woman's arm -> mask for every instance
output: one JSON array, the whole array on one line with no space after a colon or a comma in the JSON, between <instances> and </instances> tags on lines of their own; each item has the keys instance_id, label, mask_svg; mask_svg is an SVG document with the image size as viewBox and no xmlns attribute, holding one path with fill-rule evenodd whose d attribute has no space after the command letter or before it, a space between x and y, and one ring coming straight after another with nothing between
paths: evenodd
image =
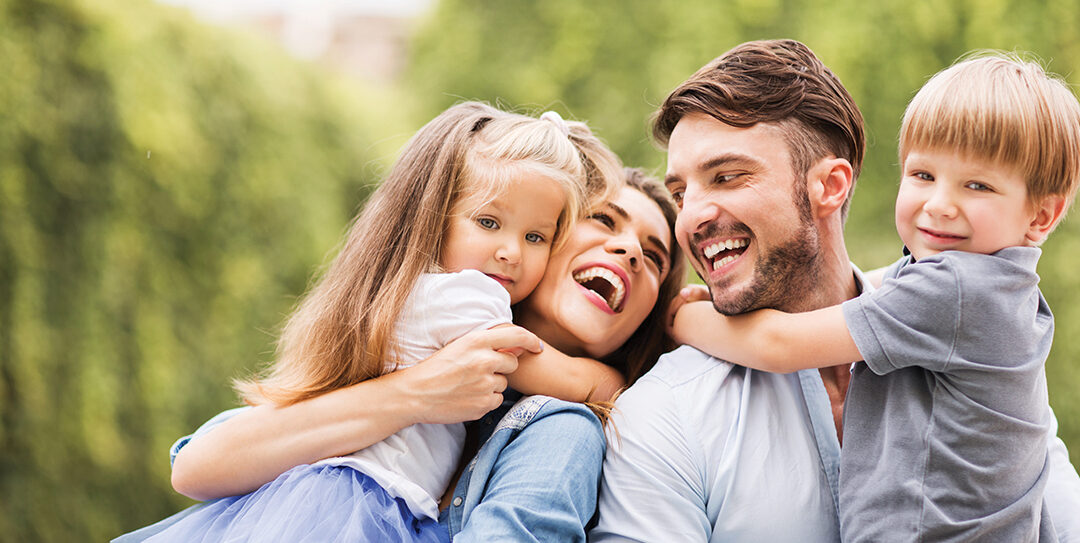
<instances>
[{"instance_id":1,"label":"woman's arm","mask_svg":"<svg viewBox=\"0 0 1080 543\"><path fill-rule=\"evenodd\" d=\"M526 395L541 394L572 402L601 401L609 401L626 383L621 373L611 366L590 358L568 356L547 344L541 353L526 353L519 357L518 369L508 376L509 386Z\"/></svg>"},{"instance_id":2,"label":"woman's arm","mask_svg":"<svg viewBox=\"0 0 1080 543\"><path fill-rule=\"evenodd\" d=\"M690 345L718 358L756 369L780 373L787 373L803 369L820 368L855 362L862 359L846 325L840 305L803 313L786 313L768 308L730 317L719 314L709 302L692 302L684 305L677 312L673 329L673 337L677 342Z\"/></svg>"},{"instance_id":3,"label":"woman's arm","mask_svg":"<svg viewBox=\"0 0 1080 543\"><path fill-rule=\"evenodd\" d=\"M533 334L519 327L503 327L467 334L417 365L284 407L259 406L239 414L190 442L180 450L173 465L172 484L177 491L192 498L202 500L251 492L294 466L356 451L382 440L403 428L416 423L455 423L478 418L500 404L507 384L506 375L518 367L514 352L540 350L540 342Z\"/></svg>"}]
</instances>

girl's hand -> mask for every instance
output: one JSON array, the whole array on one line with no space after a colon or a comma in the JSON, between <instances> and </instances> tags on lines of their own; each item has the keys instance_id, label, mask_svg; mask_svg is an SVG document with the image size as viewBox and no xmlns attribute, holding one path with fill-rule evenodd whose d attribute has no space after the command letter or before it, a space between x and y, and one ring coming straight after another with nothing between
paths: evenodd
<instances>
[{"instance_id":1,"label":"girl's hand","mask_svg":"<svg viewBox=\"0 0 1080 543\"><path fill-rule=\"evenodd\" d=\"M666 330L669 337L674 338L675 336L673 328L677 312L686 303L698 301L710 301L711 297L707 287L699 284L692 284L684 287L676 297L671 302L668 308L666 322Z\"/></svg>"},{"instance_id":2,"label":"girl's hand","mask_svg":"<svg viewBox=\"0 0 1080 543\"><path fill-rule=\"evenodd\" d=\"M409 368L383 376L379 379L393 378L402 388L402 393L411 399L417 422L440 424L454 423L478 419L502 403L503 393L507 386L507 374L513 373L518 367L517 355L526 352L538 353L543 350L542 342L532 333L520 327L508 325L469 333L454 341L424 361Z\"/></svg>"}]
</instances>

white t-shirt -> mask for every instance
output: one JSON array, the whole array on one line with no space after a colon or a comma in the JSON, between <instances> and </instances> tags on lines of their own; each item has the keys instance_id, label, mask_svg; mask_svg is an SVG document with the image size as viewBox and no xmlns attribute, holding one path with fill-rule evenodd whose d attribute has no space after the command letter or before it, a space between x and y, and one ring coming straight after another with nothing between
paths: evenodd
<instances>
[{"instance_id":1,"label":"white t-shirt","mask_svg":"<svg viewBox=\"0 0 1080 543\"><path fill-rule=\"evenodd\" d=\"M507 291L497 282L475 269L455 273L425 274L420 277L408 299L397 324L394 338L398 359L405 362L395 365L399 370L424 360L450 342L471 331L511 322L510 300ZM445 425L435 424L419 424L407 427L382 441L347 456L326 459L316 463L351 467L371 477L393 497L402 498L415 516L438 519L438 501L448 485L462 453L465 431L462 423Z\"/></svg>"}]
</instances>

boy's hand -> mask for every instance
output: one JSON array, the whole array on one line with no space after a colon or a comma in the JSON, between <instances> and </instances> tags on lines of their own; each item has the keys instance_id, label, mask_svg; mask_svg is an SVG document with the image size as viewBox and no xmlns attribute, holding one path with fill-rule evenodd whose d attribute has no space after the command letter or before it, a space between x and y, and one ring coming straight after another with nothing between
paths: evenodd
<instances>
[{"instance_id":1,"label":"boy's hand","mask_svg":"<svg viewBox=\"0 0 1080 543\"><path fill-rule=\"evenodd\" d=\"M714 354L703 348L702 338L709 336L708 332L703 332L703 325L708 329L709 323L723 322L724 317L716 312L711 301L687 301L680 307L668 329L669 336L678 344L690 344L708 353Z\"/></svg>"},{"instance_id":2,"label":"boy's hand","mask_svg":"<svg viewBox=\"0 0 1080 543\"><path fill-rule=\"evenodd\" d=\"M666 330L669 336L674 338L673 332L672 328L674 324L676 314L681 307L688 302L701 301L711 301L711 296L706 286L697 284L694 284L685 286L671 302L668 308L666 322Z\"/></svg>"}]
</instances>

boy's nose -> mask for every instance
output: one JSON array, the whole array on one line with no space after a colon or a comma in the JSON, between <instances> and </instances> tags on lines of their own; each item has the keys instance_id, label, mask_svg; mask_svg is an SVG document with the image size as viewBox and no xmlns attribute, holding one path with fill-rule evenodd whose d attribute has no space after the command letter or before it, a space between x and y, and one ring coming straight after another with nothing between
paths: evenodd
<instances>
[{"instance_id":1,"label":"boy's nose","mask_svg":"<svg viewBox=\"0 0 1080 543\"><path fill-rule=\"evenodd\" d=\"M936 216L950 218L956 216L957 210L952 193L946 188L935 188L923 206L927 213Z\"/></svg>"}]
</instances>

